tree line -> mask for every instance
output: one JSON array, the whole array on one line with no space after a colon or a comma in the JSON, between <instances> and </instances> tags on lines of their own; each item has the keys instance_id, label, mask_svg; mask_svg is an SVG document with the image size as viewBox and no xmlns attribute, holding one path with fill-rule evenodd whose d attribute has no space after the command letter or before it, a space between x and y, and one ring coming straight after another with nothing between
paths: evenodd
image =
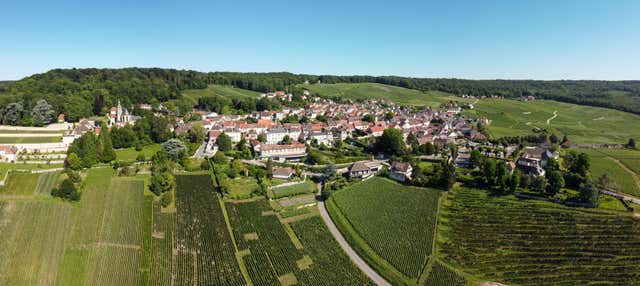
<instances>
[{"instance_id":1,"label":"tree line","mask_svg":"<svg viewBox=\"0 0 640 286\"><path fill-rule=\"evenodd\" d=\"M210 84L230 85L239 88L262 92L285 90L297 95L301 93L301 88L297 85L307 83L378 83L425 91L439 91L477 96L501 96L512 98L531 95L537 97L573 103L605 107L640 114L640 81L609 81L575 80L546 81L530 80L476 80L429 78L416 78L392 76L342 76L295 74L283 72L271 73L203 72L184 70L153 68L89 69L56 69L40 74L36 74L14 82L3 82L0 86L0 112L3 124L22 125L35 125L40 122L32 122L31 113L41 100L45 100L55 114L64 113L69 121L76 121L80 118L95 115L103 115L108 107L113 106L120 100L124 106L142 103L156 104L182 98L181 91L188 89L204 89ZM235 102L232 107L253 110L251 102Z\"/></svg>"}]
</instances>

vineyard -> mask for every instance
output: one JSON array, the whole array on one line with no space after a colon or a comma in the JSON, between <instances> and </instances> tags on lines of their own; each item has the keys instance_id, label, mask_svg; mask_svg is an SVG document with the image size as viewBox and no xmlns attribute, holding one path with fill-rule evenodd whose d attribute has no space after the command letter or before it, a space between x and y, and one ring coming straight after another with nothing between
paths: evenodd
<instances>
[{"instance_id":1,"label":"vineyard","mask_svg":"<svg viewBox=\"0 0 640 286\"><path fill-rule=\"evenodd\" d=\"M591 174L595 179L605 174L611 178L614 184L613 188L620 192L626 193L631 195L640 196L640 174L633 171L640 166L640 152L628 150L585 149L580 149L579 152L584 152L590 155L591 161Z\"/></svg>"},{"instance_id":2,"label":"vineyard","mask_svg":"<svg viewBox=\"0 0 640 286\"><path fill-rule=\"evenodd\" d=\"M56 281L56 276L64 254L64 244L71 219L73 210L71 206L55 202L37 201L0 201L0 285L54 285Z\"/></svg>"},{"instance_id":3,"label":"vineyard","mask_svg":"<svg viewBox=\"0 0 640 286\"><path fill-rule=\"evenodd\" d=\"M427 279L423 285L426 286L459 286L467 285L468 281L461 275L443 265L439 262L435 261L432 265L429 271Z\"/></svg>"},{"instance_id":4,"label":"vineyard","mask_svg":"<svg viewBox=\"0 0 640 286\"><path fill-rule=\"evenodd\" d=\"M339 191L331 195L327 205L333 219L340 228L342 232L361 255L383 275L387 276L390 266L398 270L402 274L394 273L388 275L405 276L399 279L415 283L431 254L436 220L439 191L429 189L403 186L387 179L377 177L356 184L344 190Z\"/></svg>"},{"instance_id":5,"label":"vineyard","mask_svg":"<svg viewBox=\"0 0 640 286\"><path fill-rule=\"evenodd\" d=\"M510 197L491 197L484 191L460 188L454 191L443 200L438 237L438 254L441 259L479 277L489 280L521 285L577 285L596 284L627 285L640 284L640 228L636 218L590 209L570 208L542 201L523 201Z\"/></svg>"},{"instance_id":6,"label":"vineyard","mask_svg":"<svg viewBox=\"0 0 640 286\"><path fill-rule=\"evenodd\" d=\"M173 266L175 279L174 285L199 285L203 284L226 285L243 285L245 282L235 257L233 244L226 225L219 199L212 184L211 177L207 174L204 175L176 175L176 223L174 244L175 262Z\"/></svg>"},{"instance_id":7,"label":"vineyard","mask_svg":"<svg viewBox=\"0 0 640 286\"><path fill-rule=\"evenodd\" d=\"M286 227L277 218L265 200L243 203L226 203L227 211L239 252L244 254L242 258L247 268L251 280L254 285L364 285L369 282L359 271L337 245L319 217L313 217L294 222L291 226L297 241L295 244L286 231Z\"/></svg>"}]
</instances>

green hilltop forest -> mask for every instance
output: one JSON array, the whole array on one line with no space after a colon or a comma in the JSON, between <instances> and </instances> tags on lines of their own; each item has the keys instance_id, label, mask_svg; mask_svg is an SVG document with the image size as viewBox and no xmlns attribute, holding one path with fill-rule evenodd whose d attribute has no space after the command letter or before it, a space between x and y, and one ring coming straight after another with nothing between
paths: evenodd
<instances>
[{"instance_id":1,"label":"green hilltop forest","mask_svg":"<svg viewBox=\"0 0 640 286\"><path fill-rule=\"evenodd\" d=\"M125 105L140 103L158 103L181 99L183 91L190 89L206 89L209 84L224 85L259 92L266 92L280 90L299 91L302 83L377 83L417 90L423 92L439 91L455 94L465 94L477 96L487 96L496 95L511 98L532 95L541 98L573 103L611 108L633 113L640 114L640 81L603 81L581 80L545 81L527 80L474 80L415 78L391 76L343 76L295 74L283 72L269 73L203 72L183 70L152 68L90 69L56 69L40 74L36 74L14 82L0 82L0 103L2 124L25 125L33 125L29 115L39 100L45 99L56 113L64 113L71 122L83 117L103 114L104 108L111 106L119 99Z\"/></svg>"}]
</instances>

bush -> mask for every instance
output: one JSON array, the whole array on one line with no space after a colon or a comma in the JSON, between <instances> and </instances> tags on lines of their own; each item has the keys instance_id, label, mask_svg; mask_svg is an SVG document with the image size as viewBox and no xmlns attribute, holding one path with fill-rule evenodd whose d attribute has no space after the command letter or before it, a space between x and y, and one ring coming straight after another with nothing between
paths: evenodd
<instances>
[{"instance_id":1,"label":"bush","mask_svg":"<svg viewBox=\"0 0 640 286\"><path fill-rule=\"evenodd\" d=\"M172 203L174 198L173 197L173 192L166 192L162 195L161 200L161 204L163 207L167 207Z\"/></svg>"},{"instance_id":2,"label":"bush","mask_svg":"<svg viewBox=\"0 0 640 286\"><path fill-rule=\"evenodd\" d=\"M142 162L146 161L146 157L142 154L138 154L136 157L136 161L138 162Z\"/></svg>"},{"instance_id":3,"label":"bush","mask_svg":"<svg viewBox=\"0 0 640 286\"><path fill-rule=\"evenodd\" d=\"M53 196L61 198L65 200L74 201L79 201L80 197L80 195L74 183L68 178L61 183L60 187L52 190L52 194Z\"/></svg>"}]
</instances>

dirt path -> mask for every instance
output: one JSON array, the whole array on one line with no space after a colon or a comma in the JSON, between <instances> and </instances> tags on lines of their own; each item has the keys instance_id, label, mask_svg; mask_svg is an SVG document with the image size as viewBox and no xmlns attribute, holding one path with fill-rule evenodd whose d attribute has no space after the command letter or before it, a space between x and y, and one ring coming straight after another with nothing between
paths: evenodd
<instances>
[{"instance_id":1,"label":"dirt path","mask_svg":"<svg viewBox=\"0 0 640 286\"><path fill-rule=\"evenodd\" d=\"M618 160L612 157L606 157L609 159L615 162L616 163L629 174L633 179L639 190L640 188L640 177L632 170L628 168L628 167Z\"/></svg>"},{"instance_id":2,"label":"dirt path","mask_svg":"<svg viewBox=\"0 0 640 286\"><path fill-rule=\"evenodd\" d=\"M558 111L557 110L553 112L554 115L548 119L547 120L546 124L549 125L551 121L551 120L555 119L558 115Z\"/></svg>"},{"instance_id":3,"label":"dirt path","mask_svg":"<svg viewBox=\"0 0 640 286\"><path fill-rule=\"evenodd\" d=\"M369 277L372 281L378 285L385 286L390 286L392 285L370 267L353 249L346 241L331 219L326 209L323 201L319 201L318 204L321 216L326 225L329 230L341 247L359 269ZM318 195L321 196L322 185L320 182L318 185Z\"/></svg>"}]
</instances>

